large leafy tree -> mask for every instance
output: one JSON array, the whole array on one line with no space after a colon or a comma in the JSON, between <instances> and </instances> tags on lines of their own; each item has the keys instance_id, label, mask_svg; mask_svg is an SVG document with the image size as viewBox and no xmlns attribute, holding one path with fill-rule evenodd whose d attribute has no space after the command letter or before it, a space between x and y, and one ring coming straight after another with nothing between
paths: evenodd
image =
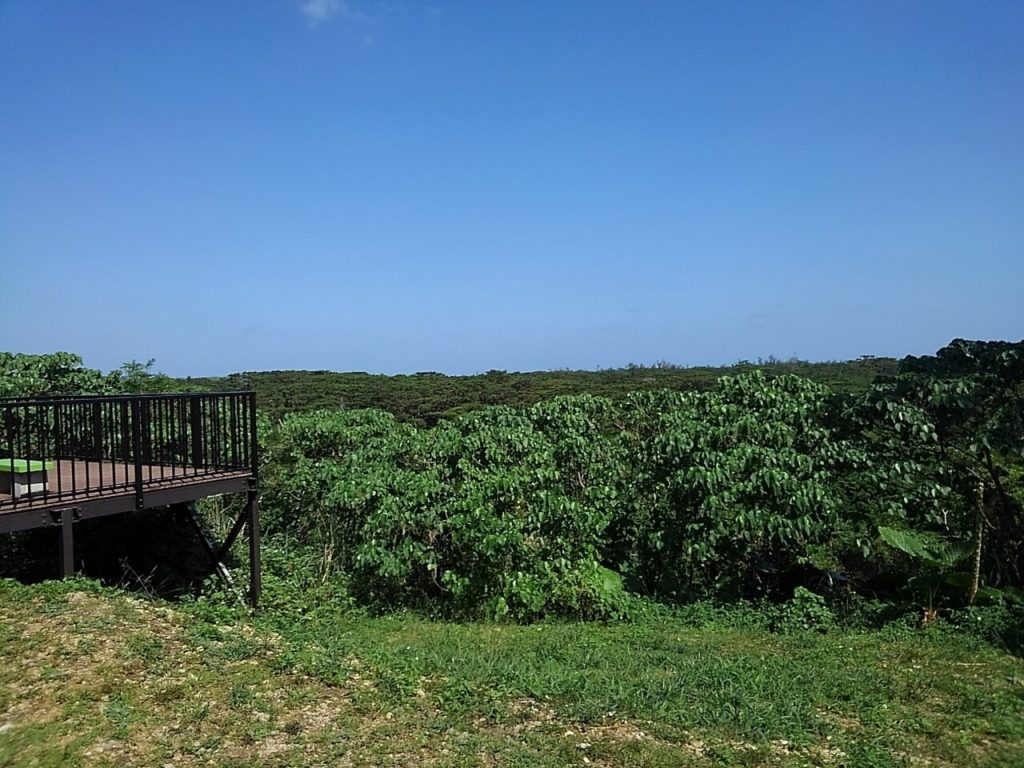
<instances>
[{"instance_id":1,"label":"large leafy tree","mask_svg":"<svg viewBox=\"0 0 1024 768\"><path fill-rule=\"evenodd\" d=\"M172 391L179 387L171 377L153 372L154 359L143 363L131 361L107 374L85 366L81 356L67 352L44 354L32 354L0 352L0 397L55 397L59 396Z\"/></svg>"},{"instance_id":2,"label":"large leafy tree","mask_svg":"<svg viewBox=\"0 0 1024 768\"><path fill-rule=\"evenodd\" d=\"M1019 506L1005 487L1009 470L1024 460L1024 342L991 342L956 339L933 356L909 357L902 361L898 375L878 381L867 397L889 435L901 440L905 453L923 457L926 463L941 470L962 499L962 519L953 521L952 538L969 539L972 545L971 566L966 598L973 603L979 589L987 528L1006 533L1019 529Z\"/></svg>"},{"instance_id":3,"label":"large leafy tree","mask_svg":"<svg viewBox=\"0 0 1024 768\"><path fill-rule=\"evenodd\" d=\"M98 394L110 391L108 378L99 371L85 367L80 356L66 352L38 355L4 352L0 352L0 397L57 396L77 394Z\"/></svg>"}]
</instances>

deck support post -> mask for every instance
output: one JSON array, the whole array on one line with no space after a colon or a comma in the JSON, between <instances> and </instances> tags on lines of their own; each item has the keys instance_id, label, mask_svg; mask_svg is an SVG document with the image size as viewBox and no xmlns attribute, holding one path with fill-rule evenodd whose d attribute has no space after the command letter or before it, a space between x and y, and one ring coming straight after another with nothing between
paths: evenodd
<instances>
[{"instance_id":1,"label":"deck support post","mask_svg":"<svg viewBox=\"0 0 1024 768\"><path fill-rule=\"evenodd\" d=\"M68 578L74 575L75 570L74 561L73 520L73 509L64 509L59 511L60 518L59 522L58 551L58 562L61 578Z\"/></svg>"},{"instance_id":2,"label":"deck support post","mask_svg":"<svg viewBox=\"0 0 1024 768\"><path fill-rule=\"evenodd\" d=\"M258 495L256 490L252 489L247 492L246 514L249 537L250 571L250 583L249 600L252 608L257 608L261 592L261 567L260 544L260 532L258 502Z\"/></svg>"}]
</instances>

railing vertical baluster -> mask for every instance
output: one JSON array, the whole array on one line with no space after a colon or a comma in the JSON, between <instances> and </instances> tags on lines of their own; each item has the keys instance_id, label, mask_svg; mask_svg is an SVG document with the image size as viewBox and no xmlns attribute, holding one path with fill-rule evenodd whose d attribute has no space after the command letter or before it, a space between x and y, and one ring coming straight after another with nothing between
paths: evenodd
<instances>
[{"instance_id":1,"label":"railing vertical baluster","mask_svg":"<svg viewBox=\"0 0 1024 768\"><path fill-rule=\"evenodd\" d=\"M113 401L108 404L109 422L108 421L111 438L111 462L114 466L112 468L112 484L116 486L129 483L129 473L126 468L131 459L128 453L130 446L130 440L126 439L126 431L128 427L129 420L124 418L127 405L124 401ZM120 454L123 455L122 478L121 482L118 481L117 467L118 455L117 449L120 445L121 450Z\"/></svg>"},{"instance_id":2,"label":"railing vertical baluster","mask_svg":"<svg viewBox=\"0 0 1024 768\"><path fill-rule=\"evenodd\" d=\"M165 421L166 415L164 398L160 398L155 401L157 413L157 431L158 435L157 440L159 447L157 458L160 468L160 478L162 482L165 478L165 457L163 453L165 444L164 438L165 434Z\"/></svg>"},{"instance_id":3,"label":"railing vertical baluster","mask_svg":"<svg viewBox=\"0 0 1024 768\"><path fill-rule=\"evenodd\" d=\"M238 428L236 436L237 444L237 456L236 465L240 467L248 467L247 462L245 460L245 439L246 433L244 429L245 409L246 402L243 395L235 395L234 397L238 419Z\"/></svg>"},{"instance_id":4,"label":"railing vertical baluster","mask_svg":"<svg viewBox=\"0 0 1024 768\"><path fill-rule=\"evenodd\" d=\"M231 445L231 462L232 468L237 468L239 464L238 447L238 398L235 394L229 396L231 422L230 423Z\"/></svg>"},{"instance_id":5,"label":"railing vertical baluster","mask_svg":"<svg viewBox=\"0 0 1024 768\"><path fill-rule=\"evenodd\" d=\"M191 399L182 402L181 406L182 426L182 438L183 474L187 476L192 462L190 458L191 454L190 439L191 429L190 425L191 421Z\"/></svg>"},{"instance_id":6,"label":"railing vertical baluster","mask_svg":"<svg viewBox=\"0 0 1024 768\"><path fill-rule=\"evenodd\" d=\"M214 451L214 466L217 470L222 467L222 445L221 424L222 420L221 415L222 399L219 395L212 398L212 410L213 418L212 431L214 435L215 444Z\"/></svg>"},{"instance_id":7,"label":"railing vertical baluster","mask_svg":"<svg viewBox=\"0 0 1024 768\"><path fill-rule=\"evenodd\" d=\"M245 438L243 446L244 450L243 462L246 467L250 466L251 462L250 451L251 445L248 438L249 432L249 413L248 402L245 400L241 411L243 419L242 431Z\"/></svg>"},{"instance_id":8,"label":"railing vertical baluster","mask_svg":"<svg viewBox=\"0 0 1024 768\"><path fill-rule=\"evenodd\" d=\"M11 408L5 408L4 414L7 448L7 458L10 463L9 469L11 470L11 491L12 503L16 506L17 500L14 496L13 480L14 460L17 455L15 451L16 411L13 407Z\"/></svg>"},{"instance_id":9,"label":"railing vertical baluster","mask_svg":"<svg viewBox=\"0 0 1024 768\"><path fill-rule=\"evenodd\" d=\"M102 402L99 401L94 404L93 425L95 446L96 452L95 456L98 466L98 487L102 491L103 483L103 437Z\"/></svg>"},{"instance_id":10,"label":"railing vertical baluster","mask_svg":"<svg viewBox=\"0 0 1024 768\"><path fill-rule=\"evenodd\" d=\"M21 430L20 428L22 446L18 456L27 458L30 454L31 448L30 423L30 413L29 406L26 405L23 409L23 416L21 420Z\"/></svg>"},{"instance_id":11,"label":"railing vertical baluster","mask_svg":"<svg viewBox=\"0 0 1024 768\"><path fill-rule=\"evenodd\" d=\"M224 398L224 418L223 423L224 443L224 458L225 466L233 469L235 466L233 446L233 434L232 430L233 420L233 410L234 398L229 395Z\"/></svg>"},{"instance_id":12,"label":"railing vertical baluster","mask_svg":"<svg viewBox=\"0 0 1024 768\"><path fill-rule=\"evenodd\" d=\"M248 413L247 402L243 396L238 396L239 406L239 432L240 436L239 447L239 466L248 467L248 432L247 428L248 420Z\"/></svg>"},{"instance_id":13,"label":"railing vertical baluster","mask_svg":"<svg viewBox=\"0 0 1024 768\"><path fill-rule=\"evenodd\" d=\"M119 427L116 419L116 415L120 409L118 401L106 401L103 410L105 415L104 428L102 439L104 450L103 460L101 466L104 470L108 470L110 475L109 485L112 489L118 485L118 476L119 462L122 462L122 472L124 459L122 457L125 442L123 432L124 426Z\"/></svg>"},{"instance_id":14,"label":"railing vertical baluster","mask_svg":"<svg viewBox=\"0 0 1024 768\"><path fill-rule=\"evenodd\" d=\"M85 464L87 473L88 464L87 460L88 452L86 441L85 418L85 414L86 408L84 403L76 405L75 412L76 438L76 453L81 453L80 458L86 459ZM77 462L73 465L72 471L73 489L77 496L78 490L78 465Z\"/></svg>"},{"instance_id":15,"label":"railing vertical baluster","mask_svg":"<svg viewBox=\"0 0 1024 768\"><path fill-rule=\"evenodd\" d=\"M24 417L24 446L21 455L25 460L30 460L35 452L35 441L33 436L32 421L33 410L32 406L26 406Z\"/></svg>"},{"instance_id":16,"label":"railing vertical baluster","mask_svg":"<svg viewBox=\"0 0 1024 768\"><path fill-rule=\"evenodd\" d=\"M180 458L181 472L183 475L187 475L188 457L188 440L186 410L186 401L184 398L177 401L178 435L178 439L176 448L177 454Z\"/></svg>"},{"instance_id":17,"label":"railing vertical baluster","mask_svg":"<svg viewBox=\"0 0 1024 768\"><path fill-rule=\"evenodd\" d=\"M227 399L223 396L218 397L218 419L219 449L218 455L219 457L220 468L224 469L229 466L228 452L227 448L228 436L226 431L227 417L225 410Z\"/></svg>"},{"instance_id":18,"label":"railing vertical baluster","mask_svg":"<svg viewBox=\"0 0 1024 768\"><path fill-rule=\"evenodd\" d=\"M152 458L152 446L153 436L152 421L153 417L152 410L152 401L148 399L140 401L141 422L140 427L142 438L142 460L145 467L145 472L147 476L147 480L151 482L153 478Z\"/></svg>"},{"instance_id":19,"label":"railing vertical baluster","mask_svg":"<svg viewBox=\"0 0 1024 768\"><path fill-rule=\"evenodd\" d=\"M54 447L57 495L59 498L63 493L62 466L63 441L61 432L62 428L61 409L60 403L55 403L54 407L53 420Z\"/></svg>"},{"instance_id":20,"label":"railing vertical baluster","mask_svg":"<svg viewBox=\"0 0 1024 768\"><path fill-rule=\"evenodd\" d=\"M225 396L223 400L223 413L222 426L224 439L223 456L224 466L230 469L234 467L232 448L232 440L231 423L233 398L230 396Z\"/></svg>"},{"instance_id":21,"label":"railing vertical baluster","mask_svg":"<svg viewBox=\"0 0 1024 768\"><path fill-rule=\"evenodd\" d=\"M138 421L135 417L135 411L138 407L138 400L132 400L130 408L127 400L119 400L121 408L117 410L121 428L118 430L122 448L121 457L121 467L124 472L124 484L128 485L135 480L129 481L129 467L138 467L139 454L135 442L134 424ZM111 429L112 437L115 428L114 409L111 409ZM115 479L115 485L119 484ZM139 475L136 470L135 475Z\"/></svg>"},{"instance_id":22,"label":"railing vertical baluster","mask_svg":"<svg viewBox=\"0 0 1024 768\"><path fill-rule=\"evenodd\" d=\"M211 433L212 417L213 408L210 396L204 395L203 400L202 417L203 465L204 472L209 470L212 464L213 454L212 450L214 438Z\"/></svg>"},{"instance_id":23,"label":"railing vertical baluster","mask_svg":"<svg viewBox=\"0 0 1024 768\"><path fill-rule=\"evenodd\" d=\"M163 449L165 453L164 461L168 466L170 478L173 479L175 472L175 425L175 400L169 397L164 404L165 421L164 432Z\"/></svg>"},{"instance_id":24,"label":"railing vertical baluster","mask_svg":"<svg viewBox=\"0 0 1024 768\"><path fill-rule=\"evenodd\" d=\"M74 447L71 451L71 467L70 472L72 489L71 491L72 497L77 496L77 466L76 455L79 449L81 437L80 435L79 414L81 410L76 403L71 403L69 410L70 415L72 444Z\"/></svg>"},{"instance_id":25,"label":"railing vertical baluster","mask_svg":"<svg viewBox=\"0 0 1024 768\"><path fill-rule=\"evenodd\" d=\"M225 457L225 440L224 427L225 423L224 412L224 408L225 400L223 396L216 396L216 425L215 429L217 436L218 447L217 448L217 465L219 469L224 469L226 464Z\"/></svg>"},{"instance_id":26,"label":"railing vertical baluster","mask_svg":"<svg viewBox=\"0 0 1024 768\"><path fill-rule=\"evenodd\" d=\"M206 451L208 468L216 471L217 467L217 399L216 395L212 395L207 398L207 421L205 425L207 441Z\"/></svg>"},{"instance_id":27,"label":"railing vertical baluster","mask_svg":"<svg viewBox=\"0 0 1024 768\"><path fill-rule=\"evenodd\" d=\"M42 455L42 433L39 418L39 408L34 406L28 412L27 432L29 441L29 448L25 456L29 462L28 469L31 469L31 462L33 459L38 460ZM31 473L27 476L28 484L28 488L31 489Z\"/></svg>"},{"instance_id":28,"label":"railing vertical baluster","mask_svg":"<svg viewBox=\"0 0 1024 768\"><path fill-rule=\"evenodd\" d=\"M256 393L253 391L248 393L250 425L249 423L251 446L251 453L250 457L251 465L251 472L253 479L258 478L258 437L256 413Z\"/></svg>"},{"instance_id":29,"label":"railing vertical baluster","mask_svg":"<svg viewBox=\"0 0 1024 768\"><path fill-rule=\"evenodd\" d=\"M16 507L20 500L15 496L13 483L14 461L20 454L22 439L21 417L17 406L13 407L12 430L13 446L10 453L12 476L12 487L11 487L12 501Z\"/></svg>"},{"instance_id":30,"label":"railing vertical baluster","mask_svg":"<svg viewBox=\"0 0 1024 768\"><path fill-rule=\"evenodd\" d=\"M32 463L32 455L37 456L37 460L41 462L41 470L40 474L45 471L46 462L48 453L47 448L46 419L47 408L44 406L36 406L34 410L36 430L36 447L33 454L26 458L29 460L27 477L30 495L33 482ZM48 495L48 484L43 483L42 499L45 501Z\"/></svg>"},{"instance_id":31,"label":"railing vertical baluster","mask_svg":"<svg viewBox=\"0 0 1024 768\"><path fill-rule=\"evenodd\" d=\"M111 478L109 484L112 489L129 483L129 474L127 468L131 458L128 453L130 449L130 431L126 436L126 430L130 430L130 423L128 419L122 418L124 409L128 405L116 400L105 402L106 423L103 441L106 448L105 459L109 456L109 461L105 460L102 465L105 469L109 469ZM122 478L119 483L119 474Z\"/></svg>"},{"instance_id":32,"label":"railing vertical baluster","mask_svg":"<svg viewBox=\"0 0 1024 768\"><path fill-rule=\"evenodd\" d=\"M176 430L176 440L174 453L175 457L180 456L182 461L182 469L184 474L186 464L185 460L186 456L186 444L184 409L184 399L178 399L175 404L175 411L177 419Z\"/></svg>"},{"instance_id":33,"label":"railing vertical baluster","mask_svg":"<svg viewBox=\"0 0 1024 768\"><path fill-rule=\"evenodd\" d=\"M108 468L106 447L110 445L110 464L109 469L111 477L111 485L117 485L117 459L115 439L113 432L114 427L112 417L114 403L105 403L101 402L101 430L99 439L101 448L99 463L100 474L99 479L100 490L104 490L104 470Z\"/></svg>"},{"instance_id":34,"label":"railing vertical baluster","mask_svg":"<svg viewBox=\"0 0 1024 768\"><path fill-rule=\"evenodd\" d=\"M182 469L184 469L184 459L186 442L184 432L184 400L179 398L175 402L174 406L175 420L175 443L173 455L175 458L175 463L172 474L176 477L178 460L180 457L182 465Z\"/></svg>"},{"instance_id":35,"label":"railing vertical baluster","mask_svg":"<svg viewBox=\"0 0 1024 768\"><path fill-rule=\"evenodd\" d=\"M191 398L191 442L193 475L198 475L198 471L202 461L202 407L201 396L196 395Z\"/></svg>"},{"instance_id":36,"label":"railing vertical baluster","mask_svg":"<svg viewBox=\"0 0 1024 768\"><path fill-rule=\"evenodd\" d=\"M142 447L142 433L140 400L132 399L131 404L132 445L134 456L134 485L136 501L136 507L141 509L143 505Z\"/></svg>"},{"instance_id":37,"label":"railing vertical baluster","mask_svg":"<svg viewBox=\"0 0 1024 768\"><path fill-rule=\"evenodd\" d=\"M24 435L25 430L24 425L27 412L27 408L22 408L17 419L16 448L16 452L12 454L12 458L16 458L24 455L25 448ZM19 503L20 499L15 496L15 504ZM14 490L12 485L12 495ZM12 471L13 469L13 461L12 463Z\"/></svg>"},{"instance_id":38,"label":"railing vertical baluster","mask_svg":"<svg viewBox=\"0 0 1024 768\"><path fill-rule=\"evenodd\" d=\"M150 482L154 481L154 463L158 454L156 412L156 400L149 398L142 402L144 414L145 414L143 423L145 439L143 448L145 461L148 467L147 473Z\"/></svg>"}]
</instances>

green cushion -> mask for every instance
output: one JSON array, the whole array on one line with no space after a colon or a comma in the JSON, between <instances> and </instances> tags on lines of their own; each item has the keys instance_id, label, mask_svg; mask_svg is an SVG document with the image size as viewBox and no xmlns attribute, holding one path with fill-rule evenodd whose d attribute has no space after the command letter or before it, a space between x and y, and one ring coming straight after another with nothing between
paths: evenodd
<instances>
[{"instance_id":1,"label":"green cushion","mask_svg":"<svg viewBox=\"0 0 1024 768\"><path fill-rule=\"evenodd\" d=\"M14 459L0 458L0 472L8 472L19 473L36 472L53 469L55 465L51 460L45 462L36 460Z\"/></svg>"}]
</instances>

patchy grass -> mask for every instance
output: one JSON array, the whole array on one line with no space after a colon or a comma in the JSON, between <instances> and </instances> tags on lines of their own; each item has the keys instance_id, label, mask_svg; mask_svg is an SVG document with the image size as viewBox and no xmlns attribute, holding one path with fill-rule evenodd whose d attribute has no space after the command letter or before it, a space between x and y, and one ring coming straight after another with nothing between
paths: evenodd
<instances>
[{"instance_id":1,"label":"patchy grass","mask_svg":"<svg viewBox=\"0 0 1024 768\"><path fill-rule=\"evenodd\" d=\"M218 613L142 601L82 581L29 587L1 582L0 598L0 766L307 766L414 765L447 766L715 766L955 766L1024 764L1024 662L970 639L939 630L782 635L718 626L695 629L673 619L616 625L550 623L530 626L443 623L407 616L376 618L346 612L290 621L271 614L250 622Z\"/></svg>"}]
</instances>

